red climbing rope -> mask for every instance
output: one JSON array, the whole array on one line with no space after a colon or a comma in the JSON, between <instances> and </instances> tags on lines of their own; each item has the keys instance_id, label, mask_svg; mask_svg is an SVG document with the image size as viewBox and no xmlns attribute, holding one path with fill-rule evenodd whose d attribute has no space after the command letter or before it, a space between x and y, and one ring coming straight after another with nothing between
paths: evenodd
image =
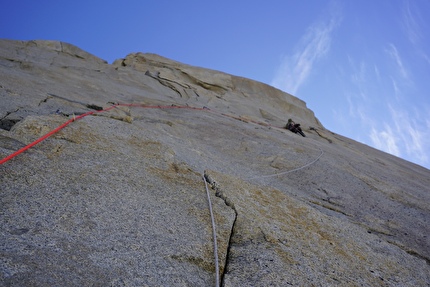
<instances>
[{"instance_id":1,"label":"red climbing rope","mask_svg":"<svg viewBox=\"0 0 430 287\"><path fill-rule=\"evenodd\" d=\"M13 153L6 157L1 160L0 159L0 164L2 164L6 162L20 154L44 140L52 135L56 133L71 123L86 116L97 113L107 111L113 109L117 105L115 105L108 108L102 110L92 111L76 116L56 128L33 142Z\"/></svg>"},{"instance_id":2,"label":"red climbing rope","mask_svg":"<svg viewBox=\"0 0 430 287\"><path fill-rule=\"evenodd\" d=\"M71 123L84 117L90 115L94 114L108 111L118 106L133 107L147 108L154 109L184 109L208 111L224 116L229 117L234 119L270 127L268 124L254 121L249 119L243 119L243 118L214 111L206 107L201 108L188 106L166 105L149 105L133 103L129 104L125 103L117 103L105 109L97 110L90 111L81 115L74 117L58 127L31 143L15 152L4 158L0 161L0 165L6 162L27 150L42 141L56 133Z\"/></svg>"},{"instance_id":3,"label":"red climbing rope","mask_svg":"<svg viewBox=\"0 0 430 287\"><path fill-rule=\"evenodd\" d=\"M86 113L74 117L43 136L31 143L15 152L4 158L0 161L0 165L6 162L27 150L49 137L56 133L71 123L84 117L94 114L108 111L118 106L135 107L147 108L160 109L182 109L203 110L207 110L207 108L201 108L186 106L178 106L174 105L166 106L155 105L133 104L123 104L117 103L105 109L90 111Z\"/></svg>"}]
</instances>

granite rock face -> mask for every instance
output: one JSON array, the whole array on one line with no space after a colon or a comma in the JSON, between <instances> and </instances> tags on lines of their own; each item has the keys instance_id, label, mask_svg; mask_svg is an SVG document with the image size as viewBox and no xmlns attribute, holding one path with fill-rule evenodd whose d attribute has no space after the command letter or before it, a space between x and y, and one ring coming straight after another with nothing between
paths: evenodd
<instances>
[{"instance_id":1,"label":"granite rock face","mask_svg":"<svg viewBox=\"0 0 430 287\"><path fill-rule=\"evenodd\" d=\"M152 54L135 53L110 64L70 44L52 41L32 41L28 42L0 40L0 159L7 156L75 117L91 111L95 113L73 122L37 145L0 166L0 286L214 286L216 281L212 227L204 180L208 184L216 229L220 285L225 286L430 286L430 171L424 168L327 131L302 100L267 85L220 72L183 64ZM282 128L289 117L301 123L307 137L301 137ZM120 105L108 111L99 111L118 103L136 104L132 106Z\"/></svg>"}]
</instances>

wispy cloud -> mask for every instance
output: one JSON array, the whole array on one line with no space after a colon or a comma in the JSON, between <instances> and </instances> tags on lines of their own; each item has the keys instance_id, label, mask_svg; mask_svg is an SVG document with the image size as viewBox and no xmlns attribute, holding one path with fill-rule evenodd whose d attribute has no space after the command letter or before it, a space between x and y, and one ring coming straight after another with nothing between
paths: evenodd
<instances>
[{"instance_id":1,"label":"wispy cloud","mask_svg":"<svg viewBox=\"0 0 430 287\"><path fill-rule=\"evenodd\" d=\"M413 3L412 1L405 1L405 7L403 10L403 29L410 42L415 45L419 44L419 43L423 37L423 34L421 30L421 26L420 23L422 22L422 18L415 6L410 6L414 4Z\"/></svg>"},{"instance_id":2,"label":"wispy cloud","mask_svg":"<svg viewBox=\"0 0 430 287\"><path fill-rule=\"evenodd\" d=\"M430 124L429 119L426 119L424 125L418 124L416 119L420 117L420 111L418 115L412 115L402 108L394 108L391 104L389 106L391 117L381 124L380 128L373 127L369 134L371 140L374 147L400 157L404 157L412 159L416 162L424 165L429 163L429 155L427 154L430 144L429 138L430 134L427 129L424 130L419 128Z\"/></svg>"},{"instance_id":3,"label":"wispy cloud","mask_svg":"<svg viewBox=\"0 0 430 287\"><path fill-rule=\"evenodd\" d=\"M349 56L348 61L351 71L348 79L355 89L348 88L346 99L349 107L349 118L367 131L365 142L370 140L369 144L376 148L397 156L402 157L423 165L428 165L430 161L428 153L430 146L430 129L425 128L430 122L428 115L422 106L417 106L406 97L411 93L410 88L414 82L412 76L405 67L405 63L395 45L390 43L384 52L389 55L392 64L386 67L380 66L370 69L371 65L363 61L359 62ZM393 65L396 70L393 72Z\"/></svg>"},{"instance_id":4,"label":"wispy cloud","mask_svg":"<svg viewBox=\"0 0 430 287\"><path fill-rule=\"evenodd\" d=\"M374 146L376 148L394 155L397 156L401 156L400 150L398 146L398 139L396 135L392 129L388 124L385 124L383 129L378 131L377 129L373 128L372 128L370 133L370 137Z\"/></svg>"},{"instance_id":5,"label":"wispy cloud","mask_svg":"<svg viewBox=\"0 0 430 287\"><path fill-rule=\"evenodd\" d=\"M390 57L394 60L400 74L404 79L405 80L409 81L410 79L409 74L407 70L404 65L399 53L398 50L394 44L390 43L388 49L387 47L386 51Z\"/></svg>"},{"instance_id":6,"label":"wispy cloud","mask_svg":"<svg viewBox=\"0 0 430 287\"><path fill-rule=\"evenodd\" d=\"M426 152L426 140L429 135L428 132L420 130L418 125L415 119L420 115L411 115L404 109L396 109L390 106L390 110L392 118L393 123L396 128L396 132L399 136L401 138L402 144L405 148L406 153L410 156L421 159L422 161L427 162L428 160L428 156Z\"/></svg>"},{"instance_id":7,"label":"wispy cloud","mask_svg":"<svg viewBox=\"0 0 430 287\"><path fill-rule=\"evenodd\" d=\"M332 14L326 21L319 22L309 27L305 35L301 39L294 52L293 55L284 57L280 66L271 84L276 87L290 93L295 94L299 88L303 85L311 73L315 63L327 54L330 48L332 33L340 20L337 13Z\"/></svg>"},{"instance_id":8,"label":"wispy cloud","mask_svg":"<svg viewBox=\"0 0 430 287\"><path fill-rule=\"evenodd\" d=\"M401 11L405 15L394 19L402 23L405 33L403 39L401 34L396 40L387 38L381 34L381 41L369 42L363 42L363 49L357 54L355 49L345 49L346 57L338 69L339 80L332 84L340 88L338 100L342 103L333 111L333 125L350 137L368 144L376 148L397 156L424 166L429 167L430 163L430 106L425 96L428 84L425 80L425 75L428 71L427 65L430 61L425 44L427 32L425 24L430 23L423 21L419 16L419 11L417 2L403 0L406 4ZM294 58L290 57L290 64ZM381 42L386 44L381 47Z\"/></svg>"},{"instance_id":9,"label":"wispy cloud","mask_svg":"<svg viewBox=\"0 0 430 287\"><path fill-rule=\"evenodd\" d=\"M419 56L423 57L430 65L430 58L426 51L425 45L424 47L422 42L425 42L426 37L424 31L428 31L429 28L416 5L416 1L405 0L404 3L403 13L401 23L404 32L409 41L417 52Z\"/></svg>"}]
</instances>

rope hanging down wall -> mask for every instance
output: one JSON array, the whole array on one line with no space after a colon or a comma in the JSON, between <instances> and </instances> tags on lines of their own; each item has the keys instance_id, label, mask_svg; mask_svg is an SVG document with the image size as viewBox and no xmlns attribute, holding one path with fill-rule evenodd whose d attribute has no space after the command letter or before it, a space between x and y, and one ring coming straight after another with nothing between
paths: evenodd
<instances>
[{"instance_id":1,"label":"rope hanging down wall","mask_svg":"<svg viewBox=\"0 0 430 287\"><path fill-rule=\"evenodd\" d=\"M212 205L210 195L208 188L206 179L203 173L203 180L205 184L206 193L207 193L208 202L211 219L213 235L214 254L215 268L216 282L214 286L219 287L220 280L219 275L218 253L217 241L216 232L216 228L214 216L212 208Z\"/></svg>"},{"instance_id":2,"label":"rope hanging down wall","mask_svg":"<svg viewBox=\"0 0 430 287\"><path fill-rule=\"evenodd\" d=\"M273 177L286 174L303 169L313 164L320 159L323 154L323 151L319 147L320 152L319 156L312 161L297 168L277 173L266 175L251 177L247 179L251 179L264 178Z\"/></svg>"}]
</instances>

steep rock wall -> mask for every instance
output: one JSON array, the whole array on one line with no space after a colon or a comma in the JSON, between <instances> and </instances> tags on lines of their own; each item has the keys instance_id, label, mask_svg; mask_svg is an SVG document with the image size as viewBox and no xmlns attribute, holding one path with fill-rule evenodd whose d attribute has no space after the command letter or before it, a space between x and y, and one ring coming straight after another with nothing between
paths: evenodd
<instances>
[{"instance_id":1,"label":"steep rock wall","mask_svg":"<svg viewBox=\"0 0 430 287\"><path fill-rule=\"evenodd\" d=\"M121 106L80 119L31 149L0 166L0 248L0 282L7 286L213 286L216 282L211 221L203 178L208 182L216 226L220 283L225 286L428 286L430 279L429 257L430 173L424 168L363 145L323 129L302 101L263 84L222 73L184 65L153 55L133 54L111 65L68 44L48 41L25 42L1 40L0 45L0 157L6 156L80 114L111 106L115 102L140 104L136 106ZM307 137L303 138L282 128L287 114L302 121ZM179 107L207 107L203 109L175 108ZM307 129L308 123L317 129Z\"/></svg>"}]
</instances>

